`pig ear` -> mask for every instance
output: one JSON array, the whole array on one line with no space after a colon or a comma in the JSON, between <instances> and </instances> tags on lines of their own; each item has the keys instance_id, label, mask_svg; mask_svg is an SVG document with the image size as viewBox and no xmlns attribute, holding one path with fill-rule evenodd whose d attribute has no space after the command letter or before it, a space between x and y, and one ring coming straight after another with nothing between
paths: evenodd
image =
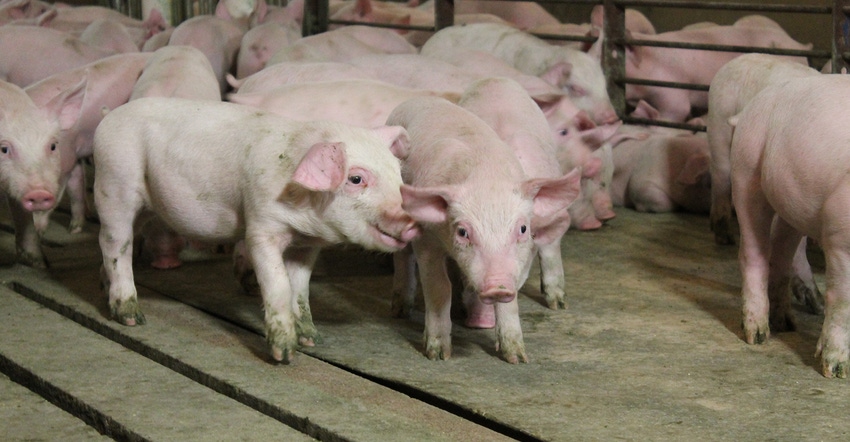
<instances>
[{"instance_id":1,"label":"pig ear","mask_svg":"<svg viewBox=\"0 0 850 442\"><path fill-rule=\"evenodd\" d=\"M268 12L268 6L265 0L257 0L255 5L254 12L254 19L258 23L263 23Z\"/></svg>"},{"instance_id":2,"label":"pig ear","mask_svg":"<svg viewBox=\"0 0 850 442\"><path fill-rule=\"evenodd\" d=\"M547 93L538 93L531 96L532 99L544 113L544 115L549 116L557 107L558 103L566 97L564 93L549 92Z\"/></svg>"},{"instance_id":3,"label":"pig ear","mask_svg":"<svg viewBox=\"0 0 850 442\"><path fill-rule=\"evenodd\" d=\"M597 5L593 7L591 12L590 21L591 25L597 27L602 28L604 23L604 10L603 5Z\"/></svg>"},{"instance_id":4,"label":"pig ear","mask_svg":"<svg viewBox=\"0 0 850 442\"><path fill-rule=\"evenodd\" d=\"M390 150L396 158L402 160L406 159L409 154L410 144L408 134L405 128L401 126L384 126L373 129L378 136L389 144L390 144Z\"/></svg>"},{"instance_id":5,"label":"pig ear","mask_svg":"<svg viewBox=\"0 0 850 442\"><path fill-rule=\"evenodd\" d=\"M571 64L567 62L560 62L553 65L540 75L540 78L550 84L559 88L566 84L570 76L572 68Z\"/></svg>"},{"instance_id":6,"label":"pig ear","mask_svg":"<svg viewBox=\"0 0 850 442\"><path fill-rule=\"evenodd\" d=\"M227 8L225 0L218 0L214 13L216 17L227 20L231 20L232 18Z\"/></svg>"},{"instance_id":7,"label":"pig ear","mask_svg":"<svg viewBox=\"0 0 850 442\"><path fill-rule=\"evenodd\" d=\"M589 130L583 131L581 133L581 138L584 143L593 150L597 149L614 136L617 130L622 123L619 122L595 127Z\"/></svg>"},{"instance_id":8,"label":"pig ear","mask_svg":"<svg viewBox=\"0 0 850 442\"><path fill-rule=\"evenodd\" d=\"M356 13L361 17L365 16L372 13L372 5L371 0L356 0L354 8Z\"/></svg>"},{"instance_id":9,"label":"pig ear","mask_svg":"<svg viewBox=\"0 0 850 442\"><path fill-rule=\"evenodd\" d=\"M49 26L54 19L58 16L58 10L55 8L51 8L44 12L36 18L36 25L39 26L45 27Z\"/></svg>"},{"instance_id":10,"label":"pig ear","mask_svg":"<svg viewBox=\"0 0 850 442\"><path fill-rule=\"evenodd\" d=\"M299 163L292 177L292 181L307 189L315 191L331 191L342 185L346 177L346 157L343 143L318 143L313 145Z\"/></svg>"},{"instance_id":11,"label":"pig ear","mask_svg":"<svg viewBox=\"0 0 850 442\"><path fill-rule=\"evenodd\" d=\"M533 209L534 217L545 219L551 218L559 211L565 209L577 199L580 193L581 168L575 168L561 178L549 179L537 178L526 181L523 185L524 194L528 197L532 198L534 202Z\"/></svg>"},{"instance_id":12,"label":"pig ear","mask_svg":"<svg viewBox=\"0 0 850 442\"><path fill-rule=\"evenodd\" d=\"M698 152L690 155L676 179L676 182L685 185L695 185L709 172L710 162L709 156L702 152Z\"/></svg>"},{"instance_id":13,"label":"pig ear","mask_svg":"<svg viewBox=\"0 0 850 442\"><path fill-rule=\"evenodd\" d=\"M631 116L637 118L642 118L654 120L658 120L660 117L660 112L655 108L647 102L640 99L631 115Z\"/></svg>"},{"instance_id":14,"label":"pig ear","mask_svg":"<svg viewBox=\"0 0 850 442\"><path fill-rule=\"evenodd\" d=\"M402 185L400 189L402 197L402 208L416 221L420 223L440 223L445 222L448 218L448 207L454 197L451 189L447 187L418 188L407 185Z\"/></svg>"},{"instance_id":15,"label":"pig ear","mask_svg":"<svg viewBox=\"0 0 850 442\"><path fill-rule=\"evenodd\" d=\"M50 100L44 107L51 115L57 119L62 130L67 130L74 126L81 116L81 112L85 96L85 91L87 84L87 79L84 78L81 82L76 85L69 88Z\"/></svg>"}]
</instances>

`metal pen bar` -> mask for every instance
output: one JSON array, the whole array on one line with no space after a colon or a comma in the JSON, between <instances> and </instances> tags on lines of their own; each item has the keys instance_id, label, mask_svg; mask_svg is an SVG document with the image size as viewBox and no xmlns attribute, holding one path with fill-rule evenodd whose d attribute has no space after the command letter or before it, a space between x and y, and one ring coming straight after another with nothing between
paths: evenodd
<instances>
[{"instance_id":1,"label":"metal pen bar","mask_svg":"<svg viewBox=\"0 0 850 442\"><path fill-rule=\"evenodd\" d=\"M629 39L624 39L622 43L628 45L650 46L655 47L718 51L723 52L759 52L774 55L803 56L812 56L824 58L829 58L832 52L824 50L817 51L813 50L797 50L774 48L742 46L736 46L709 44L688 43L680 42L669 42L653 40Z\"/></svg>"}]
</instances>

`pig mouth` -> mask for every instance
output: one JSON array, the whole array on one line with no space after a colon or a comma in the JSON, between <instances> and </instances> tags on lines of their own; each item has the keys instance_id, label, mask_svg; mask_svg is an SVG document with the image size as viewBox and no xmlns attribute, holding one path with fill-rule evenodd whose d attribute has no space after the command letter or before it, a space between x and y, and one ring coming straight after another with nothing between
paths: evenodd
<instances>
[{"instance_id":1,"label":"pig mouth","mask_svg":"<svg viewBox=\"0 0 850 442\"><path fill-rule=\"evenodd\" d=\"M404 248L407 244L407 242L401 239L382 229L377 225L373 225L374 232L380 242L394 249L400 249Z\"/></svg>"}]
</instances>

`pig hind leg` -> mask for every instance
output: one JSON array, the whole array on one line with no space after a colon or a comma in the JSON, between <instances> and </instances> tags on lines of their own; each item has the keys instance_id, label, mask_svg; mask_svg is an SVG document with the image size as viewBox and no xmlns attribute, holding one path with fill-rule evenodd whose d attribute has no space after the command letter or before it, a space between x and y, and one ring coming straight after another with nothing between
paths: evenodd
<instances>
[{"instance_id":1,"label":"pig hind leg","mask_svg":"<svg viewBox=\"0 0 850 442\"><path fill-rule=\"evenodd\" d=\"M540 260L540 282L541 290L546 300L548 307L552 309L566 308L564 267L561 252L561 244L560 239L549 244L538 244L538 253Z\"/></svg>"},{"instance_id":2,"label":"pig hind leg","mask_svg":"<svg viewBox=\"0 0 850 442\"><path fill-rule=\"evenodd\" d=\"M793 260L799 245L803 239L803 235L778 216L775 216L771 231L770 273L768 287L768 295L770 306L770 329L775 332L788 331L794 331L796 327L791 308L791 295L790 290L793 273Z\"/></svg>"},{"instance_id":3,"label":"pig hind leg","mask_svg":"<svg viewBox=\"0 0 850 442\"><path fill-rule=\"evenodd\" d=\"M791 281L792 293L797 301L806 306L807 311L814 314L823 314L823 296L814 280L813 273L806 254L806 248L807 242L804 238L800 243L794 257L793 266L793 275Z\"/></svg>"}]
</instances>

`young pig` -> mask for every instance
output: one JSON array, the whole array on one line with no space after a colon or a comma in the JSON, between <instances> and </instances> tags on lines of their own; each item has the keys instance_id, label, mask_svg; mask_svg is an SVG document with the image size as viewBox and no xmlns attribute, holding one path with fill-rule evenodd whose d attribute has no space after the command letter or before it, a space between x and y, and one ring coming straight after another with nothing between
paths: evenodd
<instances>
[{"instance_id":1,"label":"young pig","mask_svg":"<svg viewBox=\"0 0 850 442\"><path fill-rule=\"evenodd\" d=\"M265 315L266 335L273 359L289 363L299 342L310 345L317 334L308 313L308 279L319 247L347 242L390 253L402 248L419 232L413 221L401 208L401 180L399 158L405 157L409 146L405 129L395 126L364 129L327 121L293 122L258 110L229 103L155 97L135 100L109 113L98 128L95 138L95 179L94 194L101 221L99 241L103 254L103 269L113 318L127 326L146 322L138 304L132 270L133 224L141 210L152 212L179 235L218 242L243 240L259 283ZM210 180L210 171L216 171L216 179Z\"/></svg>"},{"instance_id":2,"label":"young pig","mask_svg":"<svg viewBox=\"0 0 850 442\"><path fill-rule=\"evenodd\" d=\"M845 378L850 370L850 280L850 216L846 207L850 192L847 172L850 161L850 125L841 110L850 97L850 79L843 75L821 75L794 79L764 88L732 121L735 127L731 151L733 202L737 212L741 235L739 261L742 274L743 328L747 344L762 343L774 332L794 329L788 290L793 257L803 235L816 239L823 248L826 259L826 288L823 327L817 347L824 376ZM805 124L801 124L800 115L805 115Z\"/></svg>"},{"instance_id":3,"label":"young pig","mask_svg":"<svg viewBox=\"0 0 850 442\"><path fill-rule=\"evenodd\" d=\"M710 211L711 227L717 244L734 244L733 229L734 220L732 202L730 152L733 134L733 128L729 122L729 118L741 112L744 108L761 90L770 85L782 83L791 79L822 75L815 69L774 56L765 54L745 54L729 62L720 69L712 81L709 92L709 111L706 121L708 140L711 152L711 207ZM812 277L812 273L806 256L805 239L797 250L791 287L795 297L814 313L821 313L823 309L822 295Z\"/></svg>"},{"instance_id":4,"label":"young pig","mask_svg":"<svg viewBox=\"0 0 850 442\"><path fill-rule=\"evenodd\" d=\"M513 80L501 76L474 82L465 92L458 104L480 118L493 128L502 140L514 150L523 170L528 177L557 179L563 175L557 161L555 144L544 114L523 88ZM570 224L570 215L565 208L549 218L532 217L531 232L540 260L541 288L550 309L565 308L564 268L561 255L561 241ZM493 314L493 306L481 304L476 296L470 297L465 292L465 301L469 315L466 325L490 328L493 324L488 320ZM579 195L581 174L579 169L574 169L567 174L573 179L572 184L574 193L567 204L571 204ZM495 318L507 324L519 324L518 318L507 321ZM509 106L499 105L508 102ZM481 314L483 309L488 314ZM517 285L521 287L524 280Z\"/></svg>"},{"instance_id":5,"label":"young pig","mask_svg":"<svg viewBox=\"0 0 850 442\"><path fill-rule=\"evenodd\" d=\"M514 152L485 122L468 111L443 99L431 97L410 99L400 105L390 114L386 124L407 127L411 142L410 152L401 169L406 186L402 187L403 208L423 227L423 236L413 244L425 301L425 355L430 359L448 359L451 354L451 284L446 267L448 258L457 262L471 291L477 293L484 304L496 304L496 318L517 318L515 298L520 284L526 280L534 252L532 236L535 220L550 219L564 210L575 196L575 177L527 179ZM508 362L514 363L527 361L519 323L497 327L497 348ZM398 255L394 288L408 292L415 285L410 262L404 262Z\"/></svg>"},{"instance_id":6,"label":"young pig","mask_svg":"<svg viewBox=\"0 0 850 442\"><path fill-rule=\"evenodd\" d=\"M64 184L60 178L69 160L58 147L61 131L69 130L79 119L85 91L85 81L79 82L41 105L36 105L21 88L13 84L0 80L0 192L7 197L15 226L17 259L21 263L36 267L47 267L40 245L39 236L47 226L49 212L54 208L62 193Z\"/></svg>"},{"instance_id":7,"label":"young pig","mask_svg":"<svg viewBox=\"0 0 850 442\"><path fill-rule=\"evenodd\" d=\"M549 78L552 84L564 89L579 108L586 110L597 124L612 123L618 119L607 92L604 75L599 62L583 52L563 46L553 45L532 35L512 27L493 23L478 23L462 26L452 26L440 30L423 45L421 54L431 56L435 54L450 52L462 48L489 52L497 56L515 68L527 74ZM557 75L549 74L552 69L557 70Z\"/></svg>"}]
</instances>

